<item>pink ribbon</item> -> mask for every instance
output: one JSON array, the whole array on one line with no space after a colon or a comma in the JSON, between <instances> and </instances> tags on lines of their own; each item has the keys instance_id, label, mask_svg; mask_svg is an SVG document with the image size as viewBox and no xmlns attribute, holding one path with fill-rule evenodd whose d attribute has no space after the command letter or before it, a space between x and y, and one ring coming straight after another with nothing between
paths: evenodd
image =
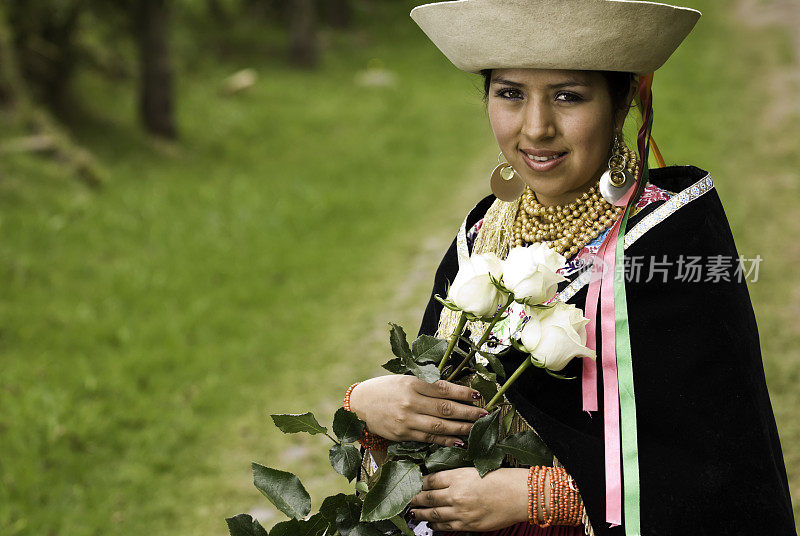
<instances>
[{"instance_id":1,"label":"pink ribbon","mask_svg":"<svg viewBox=\"0 0 800 536\"><path fill-rule=\"evenodd\" d=\"M600 277L592 275L587 293L585 313L589 322L586 327L587 333L587 345L596 351L596 315L598 299L602 294L601 307L601 321L604 415L604 435L606 490L606 519L613 527L622 524L622 481L618 381L617 375L614 296L614 284L616 245L622 220L621 216L615 222L598 250L596 259L601 259L600 267ZM586 359L583 362L583 410L588 411L597 411L597 380L596 363ZM636 182L615 205L627 207L638 186L639 176ZM596 268L596 261L592 267L593 273Z\"/></svg>"}]
</instances>

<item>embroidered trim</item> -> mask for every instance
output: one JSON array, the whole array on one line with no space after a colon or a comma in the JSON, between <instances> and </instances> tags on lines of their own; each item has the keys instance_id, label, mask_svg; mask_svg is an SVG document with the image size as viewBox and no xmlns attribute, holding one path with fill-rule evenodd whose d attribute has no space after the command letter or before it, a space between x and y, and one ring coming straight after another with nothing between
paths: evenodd
<instances>
[{"instance_id":1,"label":"embroidered trim","mask_svg":"<svg viewBox=\"0 0 800 536\"><path fill-rule=\"evenodd\" d=\"M589 267L574 280L560 293L554 298L566 303L570 299L584 286L590 282L592 271L589 264Z\"/></svg>"},{"instance_id":2,"label":"embroidered trim","mask_svg":"<svg viewBox=\"0 0 800 536\"><path fill-rule=\"evenodd\" d=\"M627 233L624 238L624 247L627 248L637 240L646 232L672 214L683 206L698 198L713 188L713 181L709 173L702 179L673 197L657 208L650 214L644 218Z\"/></svg>"}]
</instances>

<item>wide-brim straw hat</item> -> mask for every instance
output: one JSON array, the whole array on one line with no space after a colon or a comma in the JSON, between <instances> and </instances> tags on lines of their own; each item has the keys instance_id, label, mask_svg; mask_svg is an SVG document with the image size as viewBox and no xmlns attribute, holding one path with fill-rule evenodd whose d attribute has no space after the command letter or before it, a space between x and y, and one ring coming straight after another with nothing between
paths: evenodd
<instances>
[{"instance_id":1,"label":"wide-brim straw hat","mask_svg":"<svg viewBox=\"0 0 800 536\"><path fill-rule=\"evenodd\" d=\"M464 71L477 73L484 69L514 68L619 71L647 74L660 68L691 31L701 15L697 10L660 3L629 0L456 0L421 5L411 10L411 17L454 65Z\"/></svg>"}]
</instances>

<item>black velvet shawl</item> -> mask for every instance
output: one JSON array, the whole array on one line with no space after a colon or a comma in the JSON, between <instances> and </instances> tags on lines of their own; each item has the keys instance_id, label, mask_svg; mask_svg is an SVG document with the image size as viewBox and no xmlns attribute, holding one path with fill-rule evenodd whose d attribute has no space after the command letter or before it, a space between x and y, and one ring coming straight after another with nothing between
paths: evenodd
<instances>
[{"instance_id":1,"label":"black velvet shawl","mask_svg":"<svg viewBox=\"0 0 800 536\"><path fill-rule=\"evenodd\" d=\"M671 263L666 283L660 274L647 283L646 271L638 280L630 273L625 274L638 428L642 534L647 536L668 535L796 535L784 462L764 376L757 327L746 284L734 272L738 255L726 216L715 189L685 205L645 233L625 251L626 257L643 257ZM580 359L574 359L563 372L579 379L561 380L550 377L540 369L529 369L508 392L508 398L539 434L576 481L596 536L624 536L624 526L610 528L605 519L605 497L602 390L602 367L598 367L599 410L590 416L582 410ZM704 264L718 254L735 261L727 273L729 280L689 282L676 280L679 257L701 256ZM437 270L432 294L419 333L435 334L442 305L432 297L445 294L446 282L453 280L458 270L455 239ZM649 182L674 193L685 189L708 174L692 165L652 169ZM495 199L491 195L482 200L467 217L468 228L481 218ZM663 202L652 203L629 220L628 230ZM515 369L523 356L514 350L505 357L507 371ZM586 285L568 301L584 310L587 291ZM600 361L601 349L598 339L597 356Z\"/></svg>"}]
</instances>

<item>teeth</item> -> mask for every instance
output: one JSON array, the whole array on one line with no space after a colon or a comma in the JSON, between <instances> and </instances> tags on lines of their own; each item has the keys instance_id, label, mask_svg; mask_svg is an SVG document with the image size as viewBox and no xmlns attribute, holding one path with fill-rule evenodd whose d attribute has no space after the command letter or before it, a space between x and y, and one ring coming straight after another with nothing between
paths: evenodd
<instances>
[{"instance_id":1,"label":"teeth","mask_svg":"<svg viewBox=\"0 0 800 536\"><path fill-rule=\"evenodd\" d=\"M554 159L558 158L560 155L556 155L548 157L543 157L535 156L528 154L529 158L532 160L539 162L545 162Z\"/></svg>"}]
</instances>

